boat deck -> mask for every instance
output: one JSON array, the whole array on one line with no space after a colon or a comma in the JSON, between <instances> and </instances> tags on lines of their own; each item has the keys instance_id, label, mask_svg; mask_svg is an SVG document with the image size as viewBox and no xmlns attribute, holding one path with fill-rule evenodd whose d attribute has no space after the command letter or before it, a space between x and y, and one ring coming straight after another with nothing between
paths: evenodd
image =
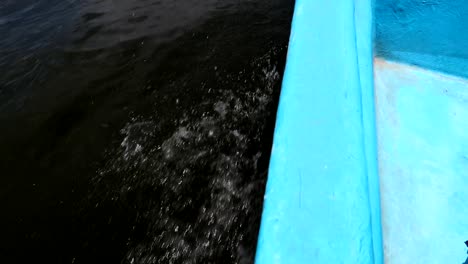
<instances>
[{"instance_id":1,"label":"boat deck","mask_svg":"<svg viewBox=\"0 0 468 264\"><path fill-rule=\"evenodd\" d=\"M286 68L278 112L256 260L258 264L269 263L461 263L467 259L465 242L468 238L468 104L468 36L464 25L468 25L468 4L461 1L430 1L402 0L397 3L387 0L377 0L375 10L370 0L346 1L331 0L323 1L297 0ZM372 34L376 25L376 37ZM374 58L374 46L378 57Z\"/></svg>"}]
</instances>

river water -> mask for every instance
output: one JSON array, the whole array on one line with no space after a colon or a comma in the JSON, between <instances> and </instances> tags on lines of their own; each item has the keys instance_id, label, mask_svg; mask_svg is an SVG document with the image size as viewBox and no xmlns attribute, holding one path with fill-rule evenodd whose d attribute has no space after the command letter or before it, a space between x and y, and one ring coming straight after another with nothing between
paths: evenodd
<instances>
[{"instance_id":1,"label":"river water","mask_svg":"<svg viewBox=\"0 0 468 264\"><path fill-rule=\"evenodd\" d=\"M58 263L253 263L281 78L284 66L294 0L282 0L2 0L0 4L0 204L2 209L0 251L2 263Z\"/></svg>"}]
</instances>

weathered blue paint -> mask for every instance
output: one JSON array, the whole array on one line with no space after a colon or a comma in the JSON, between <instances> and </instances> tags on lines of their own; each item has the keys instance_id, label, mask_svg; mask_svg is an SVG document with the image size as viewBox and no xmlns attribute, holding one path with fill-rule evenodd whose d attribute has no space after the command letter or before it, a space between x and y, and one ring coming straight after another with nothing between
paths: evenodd
<instances>
[{"instance_id":1,"label":"weathered blue paint","mask_svg":"<svg viewBox=\"0 0 468 264\"><path fill-rule=\"evenodd\" d=\"M297 0L287 64L278 112L256 260L257 264L272 263L381 263L454 263L468 262L464 241L468 239L468 99L468 65L468 2L460 0L376 0L376 37L372 43L372 15L371 0L340 1L336 0ZM380 58L372 65L372 49L374 45Z\"/></svg>"},{"instance_id":2,"label":"weathered blue paint","mask_svg":"<svg viewBox=\"0 0 468 264\"><path fill-rule=\"evenodd\" d=\"M383 234L386 263L462 263L467 257L464 243L468 238L468 85L467 79L468 75L468 2L463 0L376 0L376 51L379 56L399 63L379 59L375 69L375 84L378 136ZM462 78L447 75L456 75Z\"/></svg>"},{"instance_id":3,"label":"weathered blue paint","mask_svg":"<svg viewBox=\"0 0 468 264\"><path fill-rule=\"evenodd\" d=\"M376 26L376 52L379 56L451 74L468 77L468 1L461 0L376 0L375 8Z\"/></svg>"},{"instance_id":4,"label":"weathered blue paint","mask_svg":"<svg viewBox=\"0 0 468 264\"><path fill-rule=\"evenodd\" d=\"M372 87L372 13L370 0L341 1L337 0L297 0L286 68L278 113L258 245L256 263L260 264L283 263L382 263L382 254L376 152L374 105Z\"/></svg>"},{"instance_id":5,"label":"weathered blue paint","mask_svg":"<svg viewBox=\"0 0 468 264\"><path fill-rule=\"evenodd\" d=\"M468 80L446 75L412 66L386 61L379 59L375 64L375 82L377 113L379 159L382 205L382 215L385 255L385 263L462 263L467 258L465 242L468 238Z\"/></svg>"}]
</instances>

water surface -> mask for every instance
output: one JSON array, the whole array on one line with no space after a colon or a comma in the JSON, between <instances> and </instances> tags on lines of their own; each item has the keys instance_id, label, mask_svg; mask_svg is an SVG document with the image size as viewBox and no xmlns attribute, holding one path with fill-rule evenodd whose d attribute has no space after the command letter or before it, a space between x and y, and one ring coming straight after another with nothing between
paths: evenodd
<instances>
[{"instance_id":1,"label":"water surface","mask_svg":"<svg viewBox=\"0 0 468 264\"><path fill-rule=\"evenodd\" d=\"M0 195L3 212L0 223L3 228L0 252L4 261L22 262L29 260L61 263L252 263L254 254L282 71L284 66L293 4L292 0L158 0L122 1L117 0L85 1L31 0L17 1L7 0L0 2L0 53Z\"/></svg>"}]
</instances>

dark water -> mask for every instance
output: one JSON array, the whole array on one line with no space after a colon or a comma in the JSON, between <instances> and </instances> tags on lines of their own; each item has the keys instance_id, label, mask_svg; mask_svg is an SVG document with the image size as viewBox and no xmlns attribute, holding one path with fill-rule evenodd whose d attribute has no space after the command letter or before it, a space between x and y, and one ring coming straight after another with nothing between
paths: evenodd
<instances>
[{"instance_id":1,"label":"dark water","mask_svg":"<svg viewBox=\"0 0 468 264\"><path fill-rule=\"evenodd\" d=\"M1 262L66 263L251 263L254 256L277 102L285 59L293 6L293 0L95 0L2 0L0 4L0 168L1 233L0 248Z\"/></svg>"}]
</instances>

